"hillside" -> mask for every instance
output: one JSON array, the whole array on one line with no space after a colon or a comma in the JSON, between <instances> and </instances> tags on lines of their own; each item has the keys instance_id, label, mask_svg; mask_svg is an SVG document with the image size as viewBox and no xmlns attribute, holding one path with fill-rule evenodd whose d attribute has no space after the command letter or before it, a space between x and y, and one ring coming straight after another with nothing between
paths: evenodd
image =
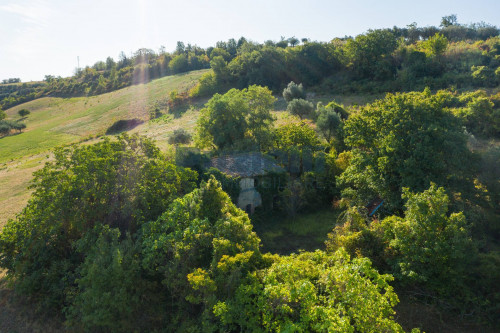
<instances>
[{"instance_id":1,"label":"hillside","mask_svg":"<svg viewBox=\"0 0 500 333\"><path fill-rule=\"evenodd\" d=\"M106 94L91 97L63 98L45 97L16 106L6 111L8 118L17 119L17 110L28 109L32 112L26 120L27 128L23 133L0 138L0 227L9 219L14 217L26 203L29 197L27 186L32 177L32 173L40 168L50 158L49 151L57 146L70 144L85 141L104 134L107 128L116 120L123 119L138 118L146 121L148 117L148 108L158 99L163 98L173 89L183 91L195 84L197 80L205 71L201 70L188 73L165 77L146 84L132 86ZM178 122L189 122L189 112L181 118L166 122L144 123L133 131L156 137L164 145L168 136Z\"/></svg>"},{"instance_id":2,"label":"hillside","mask_svg":"<svg viewBox=\"0 0 500 333\"><path fill-rule=\"evenodd\" d=\"M27 102L6 110L9 119L18 119L17 112L21 109L29 109L31 113L26 120L27 128L20 134L0 138L0 229L9 218L13 218L26 204L31 193L27 188L34 172L42 167L51 158L49 151L58 146L81 142L94 142L95 138L104 135L107 128L117 120L137 118L146 121L130 131L154 139L161 149L166 149L169 136L176 128L183 128L192 133L198 116L198 111L207 99L200 99L183 112L176 116L169 114L153 121L148 121L148 110L157 100L164 99L173 90L184 91L195 84L200 76L208 70L199 70L187 73L164 77L145 84L132 86L98 96L67 98L46 97ZM348 105L363 105L383 95L320 95L312 98L316 101L328 102L334 99ZM287 107L282 98L277 99L274 114L279 119L288 115L281 113Z\"/></svg>"}]
</instances>

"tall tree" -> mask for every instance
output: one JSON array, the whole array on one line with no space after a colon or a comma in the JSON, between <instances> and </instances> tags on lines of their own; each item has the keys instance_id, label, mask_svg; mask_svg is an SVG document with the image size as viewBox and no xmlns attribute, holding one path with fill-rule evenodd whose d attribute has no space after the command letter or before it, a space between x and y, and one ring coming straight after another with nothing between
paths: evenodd
<instances>
[{"instance_id":1,"label":"tall tree","mask_svg":"<svg viewBox=\"0 0 500 333\"><path fill-rule=\"evenodd\" d=\"M271 128L272 116L270 112L275 100L271 92L268 88L253 85L246 89L240 90L232 89L223 95L216 94L210 99L202 110L197 125L196 142L199 147L214 147L218 149L241 148L251 148L264 149L271 144Z\"/></svg>"},{"instance_id":2,"label":"tall tree","mask_svg":"<svg viewBox=\"0 0 500 333\"><path fill-rule=\"evenodd\" d=\"M352 115L345 123L345 142L352 150L352 158L349 166L339 178L339 184L343 189L344 196L354 199L360 205L365 205L377 195L387 201L383 206L393 209L402 207L401 192L403 187L407 187L412 191L424 191L432 181L451 190L456 190L465 194L471 190L471 177L470 167L473 159L466 145L467 139L463 131L462 123L450 112L444 109L445 100L427 90L422 93L415 92L395 95L388 94L385 99L379 100L365 107L359 112Z\"/></svg>"}]
</instances>

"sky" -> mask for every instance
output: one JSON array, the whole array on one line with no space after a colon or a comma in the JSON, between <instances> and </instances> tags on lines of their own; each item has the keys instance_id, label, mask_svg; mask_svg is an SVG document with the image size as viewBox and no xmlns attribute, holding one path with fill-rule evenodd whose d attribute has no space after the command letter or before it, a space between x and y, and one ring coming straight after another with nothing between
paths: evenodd
<instances>
[{"instance_id":1,"label":"sky","mask_svg":"<svg viewBox=\"0 0 500 333\"><path fill-rule=\"evenodd\" d=\"M320 41L328 41L335 37L354 36L375 28L403 27L414 22L421 26L439 26L441 17L456 13L459 23L486 22L500 27L500 0L410 0L352 0L348 1L324 0L253 0L247 1L225 0L0 0L0 80L8 78L20 78L24 82L43 79L46 74L65 77L73 75L79 57L80 67L90 66L110 56L116 60L121 51L128 55L140 48L148 48L158 51L162 45L169 51L173 51L178 40L203 47L213 46L218 41L242 37L254 41L279 40L281 36L303 38Z\"/></svg>"}]
</instances>

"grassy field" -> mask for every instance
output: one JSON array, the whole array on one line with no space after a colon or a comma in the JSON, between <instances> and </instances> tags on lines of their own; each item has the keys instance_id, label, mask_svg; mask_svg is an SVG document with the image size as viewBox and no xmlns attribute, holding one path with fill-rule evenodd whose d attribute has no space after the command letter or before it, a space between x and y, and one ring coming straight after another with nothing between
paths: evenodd
<instances>
[{"instance_id":1,"label":"grassy field","mask_svg":"<svg viewBox=\"0 0 500 333\"><path fill-rule=\"evenodd\" d=\"M205 70L201 70L179 75L165 77L146 84L136 85L98 96L71 98L59 98L47 97L28 102L6 110L8 119L18 119L17 111L24 108L32 111L25 121L27 128L23 133L2 138L0 142L0 163L19 158L44 152L58 145L74 143L90 136L103 135L108 127L117 120L137 118L144 120L148 119L148 109L157 100L165 98L171 90L176 89L180 92L186 90L195 84Z\"/></svg>"}]
</instances>

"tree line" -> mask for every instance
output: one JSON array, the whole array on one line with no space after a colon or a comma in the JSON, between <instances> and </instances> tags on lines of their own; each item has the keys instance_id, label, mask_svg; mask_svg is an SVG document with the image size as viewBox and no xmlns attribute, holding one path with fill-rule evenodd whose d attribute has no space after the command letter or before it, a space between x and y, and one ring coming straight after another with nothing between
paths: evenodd
<instances>
[{"instance_id":1,"label":"tree line","mask_svg":"<svg viewBox=\"0 0 500 333\"><path fill-rule=\"evenodd\" d=\"M454 15L444 18L441 27L417 27L416 23L403 28L371 30L364 34L354 37L335 38L328 42L311 41L306 38L283 38L279 41L252 42L244 38L218 42L214 47L203 48L178 41L175 51L167 52L163 47L157 52L150 49L139 49L130 56L122 52L117 61L110 57L93 65L77 70L74 76L67 78L46 75L42 85L26 87L8 86L8 91L0 87L0 103L4 109L41 96L76 96L100 94L168 75L199 69L212 68L211 72L203 76L199 86L192 92L193 96L209 96L215 92L224 92L230 87L244 88L254 84L270 87L275 93L281 91L289 81L301 82L308 87L315 87L319 90L333 89L340 92L382 92L421 89L428 85L431 89L445 88L450 84L461 87L473 85L479 87L495 86L499 81L498 56L500 52L499 31L497 27L482 23L467 25L458 24Z\"/></svg>"}]
</instances>

